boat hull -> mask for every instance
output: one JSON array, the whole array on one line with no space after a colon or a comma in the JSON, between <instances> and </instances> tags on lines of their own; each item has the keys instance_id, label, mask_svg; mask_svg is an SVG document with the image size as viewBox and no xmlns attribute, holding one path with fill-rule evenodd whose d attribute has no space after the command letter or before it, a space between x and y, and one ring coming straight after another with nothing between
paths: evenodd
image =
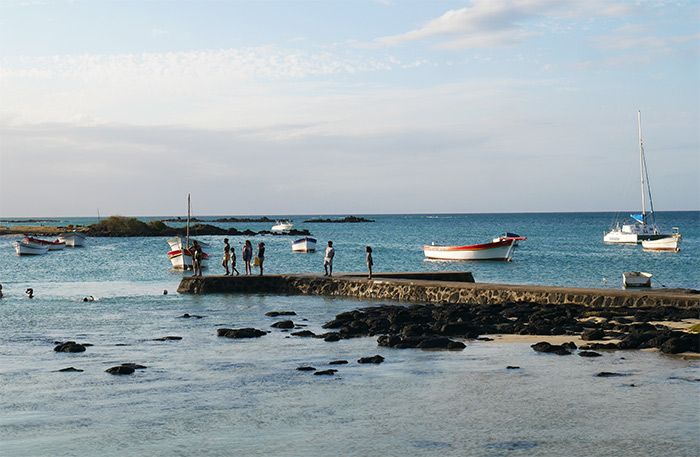
<instances>
[{"instance_id":1,"label":"boat hull","mask_svg":"<svg viewBox=\"0 0 700 457\"><path fill-rule=\"evenodd\" d=\"M671 251L676 252L680 250L681 235L675 235L671 236L653 240L646 240L642 241L642 246L645 250L658 251Z\"/></svg>"},{"instance_id":2,"label":"boat hull","mask_svg":"<svg viewBox=\"0 0 700 457\"><path fill-rule=\"evenodd\" d=\"M312 253L316 251L317 239L306 237L292 242L292 252L303 252Z\"/></svg>"},{"instance_id":3,"label":"boat hull","mask_svg":"<svg viewBox=\"0 0 700 457\"><path fill-rule=\"evenodd\" d=\"M50 241L44 240L32 237L27 237L23 240L35 243L48 246L48 250L51 251L63 250L66 246L65 242L59 241L60 240Z\"/></svg>"},{"instance_id":4,"label":"boat hull","mask_svg":"<svg viewBox=\"0 0 700 457\"><path fill-rule=\"evenodd\" d=\"M288 231L292 229L294 225L290 222L277 222L271 229L271 231L275 231L279 232Z\"/></svg>"},{"instance_id":5,"label":"boat hull","mask_svg":"<svg viewBox=\"0 0 700 457\"><path fill-rule=\"evenodd\" d=\"M174 269L179 270L190 270L193 266L192 255L186 246L186 239L182 237L175 237L167 241L171 249L168 253L168 256ZM210 244L197 240L202 248L203 254L201 265L202 269L208 267L208 262L210 257L209 252ZM190 239L190 243L194 241L194 239Z\"/></svg>"},{"instance_id":6,"label":"boat hull","mask_svg":"<svg viewBox=\"0 0 700 457\"><path fill-rule=\"evenodd\" d=\"M627 272L623 274L623 283L624 287L651 287L652 274L643 272Z\"/></svg>"},{"instance_id":7,"label":"boat hull","mask_svg":"<svg viewBox=\"0 0 700 457\"><path fill-rule=\"evenodd\" d=\"M496 260L509 261L512 257L514 245L514 240L502 240L500 241L476 245L464 246L428 245L424 245L424 253L427 258L435 260Z\"/></svg>"},{"instance_id":8,"label":"boat hull","mask_svg":"<svg viewBox=\"0 0 700 457\"><path fill-rule=\"evenodd\" d=\"M23 240L24 241L20 241L12 243L18 255L39 255L47 253L49 249L48 245L44 245L39 243L32 242L28 242Z\"/></svg>"},{"instance_id":9,"label":"boat hull","mask_svg":"<svg viewBox=\"0 0 700 457\"><path fill-rule=\"evenodd\" d=\"M65 233L58 236L59 242L64 242L66 247L84 247L87 242L87 237L81 233L77 232L71 232L69 233Z\"/></svg>"}]
</instances>

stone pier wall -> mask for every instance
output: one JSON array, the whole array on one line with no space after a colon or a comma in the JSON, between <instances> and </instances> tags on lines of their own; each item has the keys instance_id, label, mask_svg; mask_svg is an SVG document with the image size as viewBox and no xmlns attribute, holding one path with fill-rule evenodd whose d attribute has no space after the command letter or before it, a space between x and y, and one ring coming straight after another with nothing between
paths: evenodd
<instances>
[{"instance_id":1,"label":"stone pier wall","mask_svg":"<svg viewBox=\"0 0 700 457\"><path fill-rule=\"evenodd\" d=\"M348 274L331 277L304 274L292 275L183 277L177 292L198 294L215 293L261 293L318 295L352 297L360 299L378 299L405 302L436 303L503 303L526 302L545 304L578 304L592 306L619 307L640 307L673 306L687 308L700 307L700 295L694 291L642 290L613 290L491 284L474 283L470 272L441 273L400 273L382 274L370 281L361 275Z\"/></svg>"}]
</instances>

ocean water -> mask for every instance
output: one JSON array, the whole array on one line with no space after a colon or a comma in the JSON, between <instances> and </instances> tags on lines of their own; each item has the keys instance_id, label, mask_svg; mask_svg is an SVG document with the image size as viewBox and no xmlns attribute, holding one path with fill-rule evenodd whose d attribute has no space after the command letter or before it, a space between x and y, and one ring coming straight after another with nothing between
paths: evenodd
<instances>
[{"instance_id":1,"label":"ocean water","mask_svg":"<svg viewBox=\"0 0 700 457\"><path fill-rule=\"evenodd\" d=\"M596 359L535 353L528 344L467 341L465 351L400 350L378 347L374 337L331 342L293 336L269 326L278 319L265 316L268 311L295 311L294 322L316 333L323 333L322 325L341 312L389 302L366 302L337 298L266 295L179 295L175 291L183 273L171 270L165 238L93 238L86 249L68 249L36 257L17 257L10 244L14 237L0 237L0 279L5 297L0 300L0 456L70 456L311 455L466 456L659 455L696 456L700 454L700 361L645 351L611 351ZM314 224L302 222L315 216L288 216L298 228L308 228L323 247L330 238L337 249L335 272L364 272L364 246L372 245L376 271L469 270L478 282L620 288L622 272L636 269L654 274L654 288L700 288L700 212L677 212L658 214L661 225L680 227L683 238L680 253L649 253L636 246L610 246L602 243L603 232L616 217L606 213L554 214L367 215L377 222L364 224ZM506 230L529 237L516 251L512 262L440 262L423 260L422 245L433 241L466 244L484 242ZM267 273L322 271L322 254L292 254L289 236L250 237L254 244L265 240ZM254 340L232 340L215 336L218 327L255 327L271 333ZM222 236L201 237L215 248L207 274L220 274ZM84 353L71 354L52 351L56 341L92 343ZM112 376L104 370L130 361L148 367L127 376ZM303 365L340 370L333 376L319 376L295 370ZM358 358L379 354L387 359L380 365L357 364ZM270 224L219 224L260 231ZM89 224L95 220L66 218L57 223ZM239 256L244 237L229 237ZM620 373L619 377L595 377L601 371ZM23 292L30 286L36 294L30 301ZM180 336L182 340L154 341L164 336ZM204 317L182 319L184 312ZM83 372L58 372L72 366ZM344 365L328 365L340 359L350 362Z\"/></svg>"}]
</instances>

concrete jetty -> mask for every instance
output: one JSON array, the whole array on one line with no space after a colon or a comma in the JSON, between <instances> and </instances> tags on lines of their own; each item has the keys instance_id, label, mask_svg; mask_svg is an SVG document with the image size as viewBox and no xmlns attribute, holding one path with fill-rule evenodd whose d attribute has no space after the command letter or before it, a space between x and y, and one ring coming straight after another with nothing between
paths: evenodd
<instances>
[{"instance_id":1,"label":"concrete jetty","mask_svg":"<svg viewBox=\"0 0 700 457\"><path fill-rule=\"evenodd\" d=\"M681 289L620 290L476 283L470 272L398 272L394 273L376 273L371 281L365 274L340 274L330 277L316 274L260 275L183 277L177 291L184 294L233 293L256 293L340 296L362 299L377 299L403 302L485 304L528 302L544 304L575 304L600 307L641 307L674 306L682 308L700 308L700 294L696 291Z\"/></svg>"}]
</instances>

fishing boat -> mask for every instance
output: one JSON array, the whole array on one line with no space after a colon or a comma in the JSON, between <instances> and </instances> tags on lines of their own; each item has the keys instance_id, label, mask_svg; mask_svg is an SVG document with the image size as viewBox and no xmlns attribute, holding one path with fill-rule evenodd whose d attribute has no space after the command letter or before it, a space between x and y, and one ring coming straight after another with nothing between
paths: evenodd
<instances>
[{"instance_id":1,"label":"fishing boat","mask_svg":"<svg viewBox=\"0 0 700 457\"><path fill-rule=\"evenodd\" d=\"M638 271L634 271L632 272L627 272L623 273L623 283L624 287L651 287L651 282L652 274Z\"/></svg>"},{"instance_id":2,"label":"fishing boat","mask_svg":"<svg viewBox=\"0 0 700 457\"><path fill-rule=\"evenodd\" d=\"M43 245L47 245L49 251L63 250L67 244L59 240L51 241L41 239L33 237L24 237L24 241L32 242Z\"/></svg>"},{"instance_id":3,"label":"fishing boat","mask_svg":"<svg viewBox=\"0 0 700 457\"><path fill-rule=\"evenodd\" d=\"M680 244L682 236L678 232L678 230L675 226L673 229L672 235L654 240L643 240L641 244L645 250L656 251L671 251L675 252L680 251Z\"/></svg>"},{"instance_id":4,"label":"fishing boat","mask_svg":"<svg viewBox=\"0 0 700 457\"><path fill-rule=\"evenodd\" d=\"M427 258L437 260L501 260L510 261L512 258L515 240L509 239L496 241L488 243L465 246L459 246L439 245L433 244L424 246L424 253Z\"/></svg>"},{"instance_id":5,"label":"fishing boat","mask_svg":"<svg viewBox=\"0 0 700 457\"><path fill-rule=\"evenodd\" d=\"M639 243L645 240L655 240L668 237L672 235L670 232L663 232L657 225L654 220L654 212L653 203L642 139L641 124L641 111L638 111L638 126L640 165L641 185L641 213L631 214L632 222L617 222L615 226L611 230L604 234L604 243L625 243L634 244ZM648 211L647 209L647 195L649 206Z\"/></svg>"},{"instance_id":6,"label":"fishing boat","mask_svg":"<svg viewBox=\"0 0 700 457\"><path fill-rule=\"evenodd\" d=\"M186 228L186 234L184 237L179 235L166 241L171 249L168 252L168 256L174 269L181 270L190 270L193 266L192 254L189 249L196 240L202 249L202 256L201 267L204 268L208 266L210 245L199 240L191 239L189 235L191 208L191 201L189 193L188 196L188 208Z\"/></svg>"},{"instance_id":7,"label":"fishing boat","mask_svg":"<svg viewBox=\"0 0 700 457\"><path fill-rule=\"evenodd\" d=\"M505 240L509 240L509 239L514 241L514 246L518 246L519 245L519 241L523 241L527 239L527 237L522 237L517 234L509 232L505 232L505 233L493 238L493 242L501 241Z\"/></svg>"},{"instance_id":8,"label":"fishing boat","mask_svg":"<svg viewBox=\"0 0 700 457\"><path fill-rule=\"evenodd\" d=\"M315 252L316 248L317 240L311 237L305 237L292 242L292 252Z\"/></svg>"},{"instance_id":9,"label":"fishing boat","mask_svg":"<svg viewBox=\"0 0 700 457\"><path fill-rule=\"evenodd\" d=\"M37 243L25 240L13 242L12 244L16 251L18 255L39 255L47 253L49 249L48 245Z\"/></svg>"},{"instance_id":10,"label":"fishing boat","mask_svg":"<svg viewBox=\"0 0 700 457\"><path fill-rule=\"evenodd\" d=\"M72 231L58 235L58 241L64 243L66 247L84 247L87 242L87 237L83 233L76 231Z\"/></svg>"},{"instance_id":11,"label":"fishing boat","mask_svg":"<svg viewBox=\"0 0 700 457\"><path fill-rule=\"evenodd\" d=\"M279 231L279 232L292 230L291 229L293 228L293 224L291 221L286 220L282 221L276 221L276 224L270 229L273 231Z\"/></svg>"}]
</instances>

